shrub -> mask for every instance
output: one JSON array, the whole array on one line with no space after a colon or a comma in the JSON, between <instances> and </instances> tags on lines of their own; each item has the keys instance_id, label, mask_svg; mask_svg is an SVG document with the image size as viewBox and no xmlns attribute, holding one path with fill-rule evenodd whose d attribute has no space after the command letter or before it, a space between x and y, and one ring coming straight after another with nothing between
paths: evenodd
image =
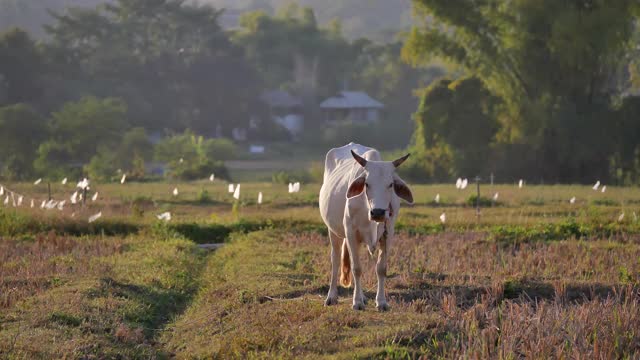
<instances>
[{"instance_id":1,"label":"shrub","mask_svg":"<svg viewBox=\"0 0 640 360\"><path fill-rule=\"evenodd\" d=\"M201 189L197 197L197 202L202 203L208 203L212 202L212 200L210 196L208 191L205 189Z\"/></svg>"},{"instance_id":2,"label":"shrub","mask_svg":"<svg viewBox=\"0 0 640 360\"><path fill-rule=\"evenodd\" d=\"M116 164L115 162L116 158L114 153L110 151L106 150L104 151L99 151L99 153L92 157L92 158L88 165L84 166L85 170L91 179L102 181L107 181L111 180L114 175L116 175Z\"/></svg>"},{"instance_id":3,"label":"shrub","mask_svg":"<svg viewBox=\"0 0 640 360\"><path fill-rule=\"evenodd\" d=\"M501 204L497 201L495 201L495 202L491 199L480 195L479 202L480 207L489 207L499 205ZM475 207L477 204L476 205L476 200L478 199L477 195L472 195L466 200L467 205Z\"/></svg>"},{"instance_id":4,"label":"shrub","mask_svg":"<svg viewBox=\"0 0 640 360\"><path fill-rule=\"evenodd\" d=\"M206 160L206 161L193 164L185 162L181 163L177 162L173 162L168 165L169 169L168 176L175 179L186 180L195 180L208 178L212 172L216 174L216 178L228 180L229 176L227 169L221 161Z\"/></svg>"},{"instance_id":5,"label":"shrub","mask_svg":"<svg viewBox=\"0 0 640 360\"><path fill-rule=\"evenodd\" d=\"M230 140L224 139L205 139L201 136L197 136L188 130L185 133L167 138L157 145L155 156L159 161L167 162L168 170L167 174L170 178L185 180L192 180L208 178L211 173L215 173L217 178L225 179L229 180L229 175L222 161L228 159L235 157L236 150L235 146Z\"/></svg>"}]
</instances>

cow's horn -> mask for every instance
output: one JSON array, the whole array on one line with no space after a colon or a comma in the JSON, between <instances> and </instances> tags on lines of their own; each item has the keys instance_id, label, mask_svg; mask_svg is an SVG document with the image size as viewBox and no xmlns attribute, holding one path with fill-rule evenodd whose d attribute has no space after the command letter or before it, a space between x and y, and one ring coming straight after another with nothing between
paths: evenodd
<instances>
[{"instance_id":1,"label":"cow's horn","mask_svg":"<svg viewBox=\"0 0 640 360\"><path fill-rule=\"evenodd\" d=\"M365 167L367 163L367 160L363 158L357 154L352 150L351 149L351 153L354 159L363 167Z\"/></svg>"},{"instance_id":2,"label":"cow's horn","mask_svg":"<svg viewBox=\"0 0 640 360\"><path fill-rule=\"evenodd\" d=\"M393 161L393 164L396 168L400 166L410 155L411 154L408 154L404 156Z\"/></svg>"}]
</instances>

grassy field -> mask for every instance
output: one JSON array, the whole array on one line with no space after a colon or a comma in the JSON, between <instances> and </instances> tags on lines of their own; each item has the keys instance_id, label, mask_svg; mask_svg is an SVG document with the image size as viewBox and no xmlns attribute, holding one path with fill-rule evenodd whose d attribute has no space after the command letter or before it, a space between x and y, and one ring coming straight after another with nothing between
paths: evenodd
<instances>
[{"instance_id":1,"label":"grassy field","mask_svg":"<svg viewBox=\"0 0 640 360\"><path fill-rule=\"evenodd\" d=\"M62 211L0 205L0 358L18 359L51 358L336 358L638 358L640 354L640 222L640 189L609 187L605 193L583 186L549 186L483 185L480 216L472 204L475 187L457 191L453 185L413 185L416 204L403 206L389 263L389 280L386 287L392 311L378 314L371 300L363 313L351 310L351 289L340 289L339 306L323 307L323 300L328 290L330 264L328 239L316 207L318 184L303 184L301 193L287 194L287 186L265 183L242 183L240 201L234 202L224 182L92 184L100 195L98 201L66 206ZM46 185L4 184L14 191L39 201L46 197ZM365 295L372 300L375 295L374 262L365 255ZM55 199L69 198L74 186L55 184L52 190ZM199 243L225 243L218 251L208 251L197 248ZM168 210L173 220L164 223L155 217ZM90 225L86 219L101 210L103 217ZM264 192L264 204L256 204L258 191ZM438 219L443 212L448 217L445 225Z\"/></svg>"}]
</instances>

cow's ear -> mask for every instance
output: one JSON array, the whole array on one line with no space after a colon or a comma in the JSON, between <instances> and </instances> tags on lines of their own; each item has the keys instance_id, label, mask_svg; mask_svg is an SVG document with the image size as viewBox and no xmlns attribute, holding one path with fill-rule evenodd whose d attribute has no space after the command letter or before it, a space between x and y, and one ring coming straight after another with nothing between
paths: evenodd
<instances>
[{"instance_id":1,"label":"cow's ear","mask_svg":"<svg viewBox=\"0 0 640 360\"><path fill-rule=\"evenodd\" d=\"M396 175L395 177L394 175L394 182L393 184L396 195L411 204L413 203L413 196L411 191L407 184L401 179Z\"/></svg>"},{"instance_id":2,"label":"cow's ear","mask_svg":"<svg viewBox=\"0 0 640 360\"><path fill-rule=\"evenodd\" d=\"M360 177L356 179L349 185L349 187L347 193L347 198L351 198L359 195L363 192L365 185L365 179L364 177Z\"/></svg>"}]
</instances>

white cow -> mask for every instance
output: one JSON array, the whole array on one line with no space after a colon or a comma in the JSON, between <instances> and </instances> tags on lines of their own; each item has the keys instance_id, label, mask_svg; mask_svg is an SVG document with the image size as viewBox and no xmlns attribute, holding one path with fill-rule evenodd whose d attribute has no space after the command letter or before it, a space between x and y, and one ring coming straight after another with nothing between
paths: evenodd
<instances>
[{"instance_id":1,"label":"white cow","mask_svg":"<svg viewBox=\"0 0 640 360\"><path fill-rule=\"evenodd\" d=\"M321 216L328 227L331 246L332 273L330 287L325 305L337 305L338 293L337 289L338 273L341 267L340 280L342 286L347 287L351 286L351 273L354 279L353 310L364 310L365 299L361 283L362 268L359 259L359 243L365 243L371 255L379 248L376 270L378 281L376 304L377 310L384 311L390 309L385 297L384 287L388 251L391 245L394 233L394 225L398 215L401 198L412 204L413 198L411 191L395 172L396 168L406 160L409 154L392 162L381 161L381 156L377 150L357 144L350 143L342 147L331 149L326 156L324 177L319 199Z\"/></svg>"}]
</instances>

